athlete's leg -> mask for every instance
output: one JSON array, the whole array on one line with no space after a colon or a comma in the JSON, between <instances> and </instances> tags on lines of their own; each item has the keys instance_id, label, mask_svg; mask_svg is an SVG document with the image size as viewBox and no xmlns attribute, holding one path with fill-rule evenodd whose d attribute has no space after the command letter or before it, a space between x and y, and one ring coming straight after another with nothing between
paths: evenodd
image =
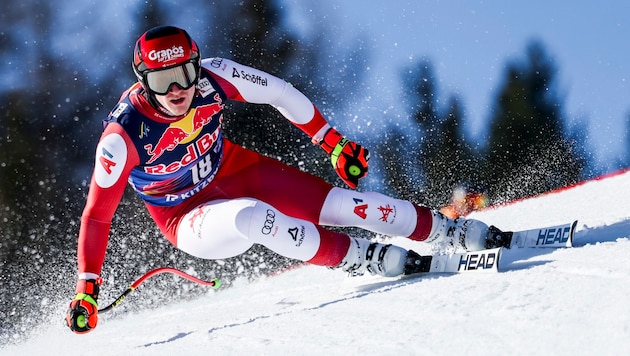
<instances>
[{"instance_id":1,"label":"athlete's leg","mask_svg":"<svg viewBox=\"0 0 630 356\"><path fill-rule=\"evenodd\" d=\"M287 216L271 205L252 198L239 198L239 199L216 201L199 206L188 213L180 223L177 234L177 247L190 254L201 258L212 259L220 259L236 256L246 251L256 242L283 256L320 265L331 266L338 266L347 252L350 241L348 236L324 229L304 220Z\"/></svg>"},{"instance_id":2,"label":"athlete's leg","mask_svg":"<svg viewBox=\"0 0 630 356\"><path fill-rule=\"evenodd\" d=\"M369 272L386 276L393 276L408 273L407 268L417 265L415 261L419 256L400 247L375 243L362 239L351 238L347 235L327 230L307 221L287 216L268 204L252 198L242 198L231 200L214 202L202 205L186 215L184 220L179 225L177 240L177 247L190 254L201 258L218 259L230 257L243 253L256 242L283 256L323 266L339 267L348 272L358 273Z\"/></svg>"},{"instance_id":3,"label":"athlete's leg","mask_svg":"<svg viewBox=\"0 0 630 356\"><path fill-rule=\"evenodd\" d=\"M319 223L323 225L336 226L357 226L371 231L388 235L408 237L413 240L434 243L446 242L452 244L459 244L469 250L477 250L485 248L485 240L488 228L486 224L477 220L461 219L451 219L436 211L412 203L408 201L397 199L376 192L359 192L334 187L329 193L322 207Z\"/></svg>"},{"instance_id":4,"label":"athlete's leg","mask_svg":"<svg viewBox=\"0 0 630 356\"><path fill-rule=\"evenodd\" d=\"M420 241L426 240L436 225L436 216L430 209L413 204L407 201L392 198L379 193L365 193L334 187L320 178L287 165L274 159L259 154L228 142L226 146L226 162L213 184L221 189L227 198L244 197L252 197L268 203L288 215L312 222L318 225L339 226L354 226L389 235L404 236Z\"/></svg>"},{"instance_id":5,"label":"athlete's leg","mask_svg":"<svg viewBox=\"0 0 630 356\"><path fill-rule=\"evenodd\" d=\"M333 188L329 193L323 205L320 217L320 224L332 226L357 226L371 231L388 235L409 237L419 241L425 240L430 234L433 223L433 215L430 209L416 205L408 201L393 198L380 193L372 192L361 192L338 188Z\"/></svg>"}]
</instances>

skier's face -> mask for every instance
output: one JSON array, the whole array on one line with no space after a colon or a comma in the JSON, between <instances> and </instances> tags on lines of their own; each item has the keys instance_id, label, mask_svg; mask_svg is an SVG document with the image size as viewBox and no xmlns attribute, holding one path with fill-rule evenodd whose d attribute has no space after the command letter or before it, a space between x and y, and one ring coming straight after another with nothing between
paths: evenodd
<instances>
[{"instance_id":1,"label":"skier's face","mask_svg":"<svg viewBox=\"0 0 630 356\"><path fill-rule=\"evenodd\" d=\"M175 116L180 116L186 114L190 108L195 92L196 88L194 85L188 89L182 89L177 85L174 82L170 87L168 92L164 95L155 94L155 97L159 104L162 106Z\"/></svg>"}]
</instances>

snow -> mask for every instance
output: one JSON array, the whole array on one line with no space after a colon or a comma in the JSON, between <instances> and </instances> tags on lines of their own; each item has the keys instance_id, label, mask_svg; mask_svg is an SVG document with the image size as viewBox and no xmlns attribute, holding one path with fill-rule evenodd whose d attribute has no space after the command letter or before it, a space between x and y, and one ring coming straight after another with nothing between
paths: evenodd
<instances>
[{"instance_id":1,"label":"snow","mask_svg":"<svg viewBox=\"0 0 630 356\"><path fill-rule=\"evenodd\" d=\"M563 190L473 214L477 218L506 229L527 228L579 219L573 248L504 250L499 273L440 275L394 280L370 276L350 278L340 271L312 266L305 266L254 282L238 282L232 288L210 292L199 298L141 312L113 312L100 315L99 327L87 335L74 335L61 324L64 308L59 309L57 318L44 324L34 337L18 345L4 346L0 354L15 355L37 354L56 355L83 353L91 355L258 354L336 355L379 354L453 355L470 353L493 355L610 355L627 354L630 349L630 283L630 239L630 171L620 173ZM395 242L425 253L431 249L421 243L395 238ZM123 303L141 303L142 286ZM174 279L173 288L186 281Z\"/></svg>"}]
</instances>

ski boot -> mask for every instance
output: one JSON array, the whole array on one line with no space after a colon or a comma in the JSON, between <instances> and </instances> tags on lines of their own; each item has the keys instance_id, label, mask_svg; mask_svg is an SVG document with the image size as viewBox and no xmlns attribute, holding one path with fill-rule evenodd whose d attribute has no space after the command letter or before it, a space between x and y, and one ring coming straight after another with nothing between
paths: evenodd
<instances>
[{"instance_id":1,"label":"ski boot","mask_svg":"<svg viewBox=\"0 0 630 356\"><path fill-rule=\"evenodd\" d=\"M484 223L478 220L461 218L451 219L438 212L433 212L433 224L429 236L425 242L434 243L446 242L453 246L459 245L468 251L473 251L486 249L486 238L490 228Z\"/></svg>"},{"instance_id":2,"label":"ski boot","mask_svg":"<svg viewBox=\"0 0 630 356\"><path fill-rule=\"evenodd\" d=\"M373 242L363 239L355 238L351 238L351 244L347 254L338 267L347 272L352 276L358 276L368 272L373 275L378 275L388 277L392 277L416 273L428 270L427 264L430 264L431 256L422 256L411 250L407 250L398 246Z\"/></svg>"}]
</instances>

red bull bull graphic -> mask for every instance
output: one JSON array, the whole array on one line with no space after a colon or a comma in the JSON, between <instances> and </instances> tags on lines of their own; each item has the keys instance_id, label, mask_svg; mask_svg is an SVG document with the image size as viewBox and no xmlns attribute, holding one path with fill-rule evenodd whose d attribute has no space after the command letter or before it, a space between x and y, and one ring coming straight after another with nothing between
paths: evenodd
<instances>
[{"instance_id":1,"label":"red bull bull graphic","mask_svg":"<svg viewBox=\"0 0 630 356\"><path fill-rule=\"evenodd\" d=\"M149 164L153 163L167 151L173 151L178 145L187 143L194 140L198 135L202 128L210 123L214 118L214 116L222 111L224 106L220 97L218 93L214 97L216 102L212 104L198 107L192 111L184 118L172 124L165 130L160 138L155 145L151 144L147 144L143 147L151 158L145 163ZM222 117L220 117L218 122L222 122Z\"/></svg>"},{"instance_id":2,"label":"red bull bull graphic","mask_svg":"<svg viewBox=\"0 0 630 356\"><path fill-rule=\"evenodd\" d=\"M200 129L206 125L210 123L214 116L215 115L223 110L224 106L222 102L221 98L217 92L214 97L215 103L203 107L200 112L198 108L193 117L193 130L196 131ZM222 114L218 121L222 122Z\"/></svg>"},{"instance_id":3,"label":"red bull bull graphic","mask_svg":"<svg viewBox=\"0 0 630 356\"><path fill-rule=\"evenodd\" d=\"M150 144L145 145L144 147L147 151L147 152L151 157L147 163L149 164L154 162L158 158L165 152L174 150L180 142L187 138L189 134L181 128L177 127L169 127L162 135L158 142L154 147Z\"/></svg>"}]
</instances>

